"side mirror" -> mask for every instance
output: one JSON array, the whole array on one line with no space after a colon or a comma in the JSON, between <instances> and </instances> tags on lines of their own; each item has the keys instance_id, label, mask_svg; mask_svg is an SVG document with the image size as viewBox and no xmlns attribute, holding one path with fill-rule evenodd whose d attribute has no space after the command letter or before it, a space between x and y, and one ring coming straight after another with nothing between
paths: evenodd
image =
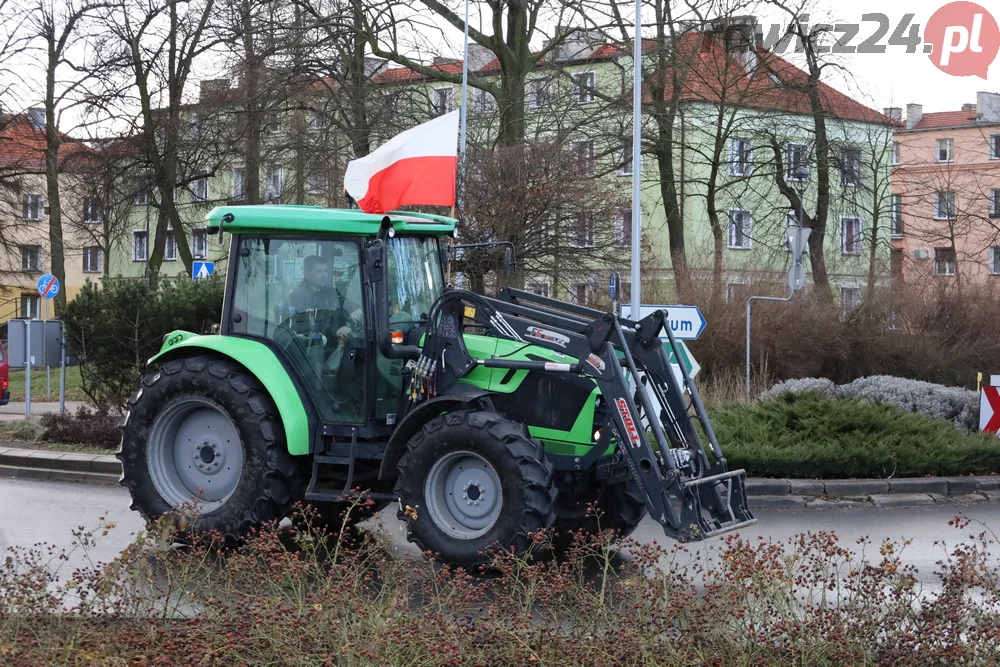
<instances>
[{"instance_id":1,"label":"side mirror","mask_svg":"<svg viewBox=\"0 0 1000 667\"><path fill-rule=\"evenodd\" d=\"M367 280L371 283L378 283L385 279L385 248L384 241L377 239L368 244L365 248L365 263L367 271Z\"/></svg>"},{"instance_id":2,"label":"side mirror","mask_svg":"<svg viewBox=\"0 0 1000 667\"><path fill-rule=\"evenodd\" d=\"M505 278L510 278L511 274L517 271L516 260L514 256L513 250L510 246L506 246L504 256L504 268Z\"/></svg>"}]
</instances>

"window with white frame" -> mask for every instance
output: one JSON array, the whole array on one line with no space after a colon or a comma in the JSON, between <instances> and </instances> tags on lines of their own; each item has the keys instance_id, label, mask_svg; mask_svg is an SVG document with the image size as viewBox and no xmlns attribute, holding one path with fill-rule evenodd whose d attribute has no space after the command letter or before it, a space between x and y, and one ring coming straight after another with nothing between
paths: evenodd
<instances>
[{"instance_id":1,"label":"window with white frame","mask_svg":"<svg viewBox=\"0 0 1000 667\"><path fill-rule=\"evenodd\" d=\"M739 137L730 137L729 154L729 174L733 176L746 176L750 174L752 161L752 145L750 139Z\"/></svg>"},{"instance_id":2,"label":"window with white frame","mask_svg":"<svg viewBox=\"0 0 1000 667\"><path fill-rule=\"evenodd\" d=\"M861 218L852 216L846 216L841 218L841 255L859 255L861 252L862 239L861 230Z\"/></svg>"},{"instance_id":3,"label":"window with white frame","mask_svg":"<svg viewBox=\"0 0 1000 667\"><path fill-rule=\"evenodd\" d=\"M615 242L616 246L626 248L631 246L632 236L632 225L633 217L631 208L623 207L617 210L615 216Z\"/></svg>"},{"instance_id":4,"label":"window with white frame","mask_svg":"<svg viewBox=\"0 0 1000 667\"><path fill-rule=\"evenodd\" d=\"M573 215L570 219L570 245L579 248L586 248L594 246L594 232L593 217L588 213L581 212Z\"/></svg>"},{"instance_id":5,"label":"window with white frame","mask_svg":"<svg viewBox=\"0 0 1000 667\"><path fill-rule=\"evenodd\" d=\"M20 245L21 261L21 268L25 271L41 271L42 267L42 249L40 245Z\"/></svg>"},{"instance_id":6,"label":"window with white frame","mask_svg":"<svg viewBox=\"0 0 1000 667\"><path fill-rule=\"evenodd\" d=\"M307 173L305 181L305 188L307 193L313 195L326 195L329 189L329 178L327 172L317 169Z\"/></svg>"},{"instance_id":7,"label":"window with white frame","mask_svg":"<svg viewBox=\"0 0 1000 667\"><path fill-rule=\"evenodd\" d=\"M1000 247L994 246L989 249L989 273L992 275L1000 275Z\"/></svg>"},{"instance_id":8,"label":"window with white frame","mask_svg":"<svg viewBox=\"0 0 1000 667\"><path fill-rule=\"evenodd\" d=\"M233 201L238 202L245 201L247 197L246 167L234 167L232 170L232 180L231 197Z\"/></svg>"},{"instance_id":9,"label":"window with white frame","mask_svg":"<svg viewBox=\"0 0 1000 667\"><path fill-rule=\"evenodd\" d=\"M282 166L274 164L268 164L265 169L265 176L263 197L266 202L274 204L280 204L283 182L283 170Z\"/></svg>"},{"instance_id":10,"label":"window with white frame","mask_svg":"<svg viewBox=\"0 0 1000 667\"><path fill-rule=\"evenodd\" d=\"M570 285L569 292L570 302L579 305L587 305L589 301L589 285L585 282L577 282Z\"/></svg>"},{"instance_id":11,"label":"window with white frame","mask_svg":"<svg viewBox=\"0 0 1000 667\"><path fill-rule=\"evenodd\" d=\"M728 247L732 249L751 249L752 216L749 211L738 209L730 209L728 212L729 223L728 224Z\"/></svg>"},{"instance_id":12,"label":"window with white frame","mask_svg":"<svg viewBox=\"0 0 1000 667\"><path fill-rule=\"evenodd\" d=\"M528 103L530 108L541 108L550 105L551 95L550 81L548 78L538 77L529 79L528 84Z\"/></svg>"},{"instance_id":13,"label":"window with white frame","mask_svg":"<svg viewBox=\"0 0 1000 667\"><path fill-rule=\"evenodd\" d=\"M134 185L135 189L134 204L141 206L150 204L152 183L152 174L151 170L145 170L136 176Z\"/></svg>"},{"instance_id":14,"label":"window with white frame","mask_svg":"<svg viewBox=\"0 0 1000 667\"><path fill-rule=\"evenodd\" d=\"M1000 159L1000 134L992 134L989 141L990 147L990 159Z\"/></svg>"},{"instance_id":15,"label":"window with white frame","mask_svg":"<svg viewBox=\"0 0 1000 667\"><path fill-rule=\"evenodd\" d=\"M549 297L549 283L543 281L531 280L527 282L526 287L527 291L538 296Z\"/></svg>"},{"instance_id":16,"label":"window with white frame","mask_svg":"<svg viewBox=\"0 0 1000 667\"><path fill-rule=\"evenodd\" d=\"M843 148L840 155L841 183L842 187L855 187L859 185L861 181L861 153L860 149L854 148Z\"/></svg>"},{"instance_id":17,"label":"window with white frame","mask_svg":"<svg viewBox=\"0 0 1000 667\"><path fill-rule=\"evenodd\" d=\"M39 318L39 309L40 297L36 295L22 295L20 298L20 318Z\"/></svg>"},{"instance_id":18,"label":"window with white frame","mask_svg":"<svg viewBox=\"0 0 1000 667\"><path fill-rule=\"evenodd\" d=\"M1000 216L1000 189L992 189L990 192L990 211L989 216L995 218Z\"/></svg>"},{"instance_id":19,"label":"window with white frame","mask_svg":"<svg viewBox=\"0 0 1000 667\"><path fill-rule=\"evenodd\" d=\"M196 228L192 230L191 238L192 248L192 257L195 259L205 259L207 256L207 228Z\"/></svg>"},{"instance_id":20,"label":"window with white frame","mask_svg":"<svg viewBox=\"0 0 1000 667\"><path fill-rule=\"evenodd\" d=\"M901 143L898 141L893 141L891 160L891 165L899 165L901 162Z\"/></svg>"},{"instance_id":21,"label":"window with white frame","mask_svg":"<svg viewBox=\"0 0 1000 667\"><path fill-rule=\"evenodd\" d=\"M148 249L148 237L146 231L133 231L132 257L133 261L146 261Z\"/></svg>"},{"instance_id":22,"label":"window with white frame","mask_svg":"<svg viewBox=\"0 0 1000 667\"><path fill-rule=\"evenodd\" d=\"M575 141L572 144L573 152L579 166L581 173L586 176L593 176L595 164L594 141L591 139Z\"/></svg>"},{"instance_id":23,"label":"window with white frame","mask_svg":"<svg viewBox=\"0 0 1000 667\"><path fill-rule=\"evenodd\" d=\"M482 112L493 111L497 109L496 101L492 94L485 90L476 88L473 91L473 110L477 112Z\"/></svg>"},{"instance_id":24,"label":"window with white frame","mask_svg":"<svg viewBox=\"0 0 1000 667\"><path fill-rule=\"evenodd\" d=\"M189 186L190 191L193 202L203 202L207 200L208 196L208 181L207 177L202 177L192 181Z\"/></svg>"},{"instance_id":25,"label":"window with white frame","mask_svg":"<svg viewBox=\"0 0 1000 667\"><path fill-rule=\"evenodd\" d=\"M572 93L574 101L579 104L592 102L595 98L594 92L596 88L596 76L595 72L590 71L586 72L578 72L571 75L573 82L573 88Z\"/></svg>"},{"instance_id":26,"label":"window with white frame","mask_svg":"<svg viewBox=\"0 0 1000 667\"><path fill-rule=\"evenodd\" d=\"M903 219L903 212L902 195L898 194L892 194L890 201L890 233L892 237L902 237L904 234Z\"/></svg>"},{"instance_id":27,"label":"window with white frame","mask_svg":"<svg viewBox=\"0 0 1000 667\"><path fill-rule=\"evenodd\" d=\"M83 271L86 273L100 273L103 269L103 250L98 246L83 247Z\"/></svg>"},{"instance_id":28,"label":"window with white frame","mask_svg":"<svg viewBox=\"0 0 1000 667\"><path fill-rule=\"evenodd\" d=\"M859 287L840 287L841 305L842 316L846 318L861 305L862 299L862 289Z\"/></svg>"},{"instance_id":29,"label":"window with white frame","mask_svg":"<svg viewBox=\"0 0 1000 667\"><path fill-rule=\"evenodd\" d=\"M952 219L956 217L956 196L954 191L944 190L935 193L935 206L934 219Z\"/></svg>"},{"instance_id":30,"label":"window with white frame","mask_svg":"<svg viewBox=\"0 0 1000 667\"><path fill-rule=\"evenodd\" d=\"M748 280L742 279L732 279L727 281L726 300L727 303L745 303L750 294L750 284Z\"/></svg>"},{"instance_id":31,"label":"window with white frame","mask_svg":"<svg viewBox=\"0 0 1000 667\"><path fill-rule=\"evenodd\" d=\"M173 230L167 230L164 242L164 261L175 261L178 257L178 242L176 234Z\"/></svg>"},{"instance_id":32,"label":"window with white frame","mask_svg":"<svg viewBox=\"0 0 1000 667\"><path fill-rule=\"evenodd\" d=\"M100 199L95 196L89 196L83 198L83 222L86 224L100 224L102 217L102 208Z\"/></svg>"},{"instance_id":33,"label":"window with white frame","mask_svg":"<svg viewBox=\"0 0 1000 667\"><path fill-rule=\"evenodd\" d=\"M937 139L936 141L935 158L937 162L951 162L953 159L953 139Z\"/></svg>"},{"instance_id":34,"label":"window with white frame","mask_svg":"<svg viewBox=\"0 0 1000 667\"><path fill-rule=\"evenodd\" d=\"M443 115L452 111L454 107L453 104L453 87L445 87L433 88L431 91L431 117L437 117Z\"/></svg>"},{"instance_id":35,"label":"window with white frame","mask_svg":"<svg viewBox=\"0 0 1000 667\"><path fill-rule=\"evenodd\" d=\"M22 201L22 215L25 220L36 221L41 220L43 211L43 198L41 194L24 194Z\"/></svg>"},{"instance_id":36,"label":"window with white frame","mask_svg":"<svg viewBox=\"0 0 1000 667\"><path fill-rule=\"evenodd\" d=\"M272 112L266 114L264 118L264 130L272 134L277 134L281 132L281 124L279 116L277 113Z\"/></svg>"},{"instance_id":37,"label":"window with white frame","mask_svg":"<svg viewBox=\"0 0 1000 667\"><path fill-rule=\"evenodd\" d=\"M309 112L309 116L308 125L310 129L317 130L327 129L328 125L328 119L325 113L326 112L313 110Z\"/></svg>"},{"instance_id":38,"label":"window with white frame","mask_svg":"<svg viewBox=\"0 0 1000 667\"><path fill-rule=\"evenodd\" d=\"M935 275L944 276L954 276L956 271L956 254L954 248L948 247L944 248L934 248L934 271Z\"/></svg>"},{"instance_id":39,"label":"window with white frame","mask_svg":"<svg viewBox=\"0 0 1000 667\"><path fill-rule=\"evenodd\" d=\"M616 155L616 162L617 166L616 173L621 176L633 175L633 143L629 140L623 140L619 145Z\"/></svg>"},{"instance_id":40,"label":"window with white frame","mask_svg":"<svg viewBox=\"0 0 1000 667\"><path fill-rule=\"evenodd\" d=\"M786 180L797 182L807 181L809 177L808 166L808 147L806 144L794 143L789 143L786 147Z\"/></svg>"}]
</instances>

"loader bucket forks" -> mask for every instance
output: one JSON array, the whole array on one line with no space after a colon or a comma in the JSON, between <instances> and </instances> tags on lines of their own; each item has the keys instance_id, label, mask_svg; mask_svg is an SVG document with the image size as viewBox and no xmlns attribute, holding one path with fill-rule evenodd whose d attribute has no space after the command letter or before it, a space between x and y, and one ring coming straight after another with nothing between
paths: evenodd
<instances>
[{"instance_id":1,"label":"loader bucket forks","mask_svg":"<svg viewBox=\"0 0 1000 667\"><path fill-rule=\"evenodd\" d=\"M614 436L618 453L644 497L650 515L661 524L666 535L677 540L698 540L757 523L746 503L745 471L729 469L694 383L681 364L681 380L690 397L689 405L670 367L668 355L659 337L664 331L676 359L682 359L675 338L666 323L666 312L659 310L638 321L510 288L502 288L495 299L462 290L447 290L435 304L429 316L427 335L417 368L433 368L437 391L443 391L477 366L587 375L595 380L609 408L602 435L581 464L583 470L604 453ZM494 336L539 346L574 358L576 363L558 363L497 358L477 359L470 357L461 334L463 320L487 329ZM693 419L699 424L710 449L710 458Z\"/></svg>"}]
</instances>

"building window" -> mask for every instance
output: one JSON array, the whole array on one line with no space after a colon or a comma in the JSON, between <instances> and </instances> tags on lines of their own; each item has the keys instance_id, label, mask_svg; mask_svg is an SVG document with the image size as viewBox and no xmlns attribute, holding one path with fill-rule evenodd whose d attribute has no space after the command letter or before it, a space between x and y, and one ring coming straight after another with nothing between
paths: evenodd
<instances>
[{"instance_id":1,"label":"building window","mask_svg":"<svg viewBox=\"0 0 1000 667\"><path fill-rule=\"evenodd\" d=\"M632 236L632 225L633 217L631 208L621 208L616 212L615 219L615 240L616 246L626 248L631 246Z\"/></svg>"},{"instance_id":2,"label":"building window","mask_svg":"<svg viewBox=\"0 0 1000 667\"><path fill-rule=\"evenodd\" d=\"M281 195L283 183L283 168L279 165L270 164L266 166L265 171L264 194L264 201L273 204L280 204Z\"/></svg>"},{"instance_id":3,"label":"building window","mask_svg":"<svg viewBox=\"0 0 1000 667\"><path fill-rule=\"evenodd\" d=\"M168 230L165 237L164 250L164 261L173 261L177 259L178 255L178 243L176 233L172 230Z\"/></svg>"},{"instance_id":4,"label":"building window","mask_svg":"<svg viewBox=\"0 0 1000 667\"><path fill-rule=\"evenodd\" d=\"M328 125L328 120L326 114L320 111L310 111L309 116L308 125L310 129L317 130L327 129Z\"/></svg>"},{"instance_id":5,"label":"building window","mask_svg":"<svg viewBox=\"0 0 1000 667\"><path fill-rule=\"evenodd\" d=\"M861 252L861 219L857 217L841 217L841 254L846 255L859 255Z\"/></svg>"},{"instance_id":6,"label":"building window","mask_svg":"<svg viewBox=\"0 0 1000 667\"><path fill-rule=\"evenodd\" d=\"M27 194L23 196L22 208L23 218L26 220L36 221L41 220L43 209L43 199L41 194Z\"/></svg>"},{"instance_id":7,"label":"building window","mask_svg":"<svg viewBox=\"0 0 1000 667\"><path fill-rule=\"evenodd\" d=\"M323 195L327 194L329 187L328 182L329 180L326 172L320 170L316 170L308 173L305 180L305 188L307 193L313 195Z\"/></svg>"},{"instance_id":8,"label":"building window","mask_svg":"<svg viewBox=\"0 0 1000 667\"><path fill-rule=\"evenodd\" d=\"M39 307L40 297L35 295L22 295L20 298L20 318L39 318Z\"/></svg>"},{"instance_id":9,"label":"building window","mask_svg":"<svg viewBox=\"0 0 1000 667\"><path fill-rule=\"evenodd\" d=\"M134 231L133 236L132 257L133 261L146 261L147 257L148 244L147 241L147 233L144 231Z\"/></svg>"},{"instance_id":10,"label":"building window","mask_svg":"<svg viewBox=\"0 0 1000 667\"><path fill-rule=\"evenodd\" d=\"M549 285L547 282L535 281L529 281L526 286L529 293L544 297L549 297Z\"/></svg>"},{"instance_id":11,"label":"building window","mask_svg":"<svg viewBox=\"0 0 1000 667\"><path fill-rule=\"evenodd\" d=\"M1000 159L1000 134L994 134L990 136L990 159Z\"/></svg>"},{"instance_id":12,"label":"building window","mask_svg":"<svg viewBox=\"0 0 1000 667\"><path fill-rule=\"evenodd\" d=\"M42 267L42 250L40 245L24 245L20 247L21 255L21 268L25 271L41 271Z\"/></svg>"},{"instance_id":13,"label":"building window","mask_svg":"<svg viewBox=\"0 0 1000 667\"><path fill-rule=\"evenodd\" d=\"M951 162L953 158L953 139L938 139L936 142L936 162Z\"/></svg>"},{"instance_id":14,"label":"building window","mask_svg":"<svg viewBox=\"0 0 1000 667\"><path fill-rule=\"evenodd\" d=\"M594 141L590 139L586 140L574 141L572 145L573 152L579 166L581 173L587 176L594 176Z\"/></svg>"},{"instance_id":15,"label":"building window","mask_svg":"<svg viewBox=\"0 0 1000 667\"><path fill-rule=\"evenodd\" d=\"M895 194L891 195L890 206L890 233L892 237L902 237L904 233L903 229L902 208L902 195Z\"/></svg>"},{"instance_id":16,"label":"building window","mask_svg":"<svg viewBox=\"0 0 1000 667\"><path fill-rule=\"evenodd\" d=\"M103 267L103 251L99 246L83 247L83 271L87 273L98 273L102 271Z\"/></svg>"},{"instance_id":17,"label":"building window","mask_svg":"<svg viewBox=\"0 0 1000 667\"><path fill-rule=\"evenodd\" d=\"M281 123L278 114L274 112L265 114L263 125L264 131L273 134L277 134L281 132Z\"/></svg>"},{"instance_id":18,"label":"building window","mask_svg":"<svg viewBox=\"0 0 1000 667\"><path fill-rule=\"evenodd\" d=\"M1000 247L993 246L989 250L989 273L992 275L1000 275Z\"/></svg>"},{"instance_id":19,"label":"building window","mask_svg":"<svg viewBox=\"0 0 1000 667\"><path fill-rule=\"evenodd\" d=\"M939 219L951 219L955 218L956 202L955 191L938 191L935 195L935 213L934 218Z\"/></svg>"},{"instance_id":20,"label":"building window","mask_svg":"<svg viewBox=\"0 0 1000 667\"><path fill-rule=\"evenodd\" d=\"M530 108L541 108L549 105L551 100L550 87L550 80L546 78L533 78L528 81L528 93L529 97L528 102Z\"/></svg>"},{"instance_id":21,"label":"building window","mask_svg":"<svg viewBox=\"0 0 1000 667\"><path fill-rule=\"evenodd\" d=\"M901 143L894 140L892 149L891 164L894 165L899 165L901 162Z\"/></svg>"},{"instance_id":22,"label":"building window","mask_svg":"<svg viewBox=\"0 0 1000 667\"><path fill-rule=\"evenodd\" d=\"M193 202L203 202L207 200L208 196L208 182L207 177L201 177L191 182L190 189Z\"/></svg>"},{"instance_id":23,"label":"building window","mask_svg":"<svg viewBox=\"0 0 1000 667\"><path fill-rule=\"evenodd\" d=\"M862 289L859 287L841 287L840 291L841 299L842 316L846 318L861 305L862 297Z\"/></svg>"},{"instance_id":24,"label":"building window","mask_svg":"<svg viewBox=\"0 0 1000 667\"><path fill-rule=\"evenodd\" d=\"M995 218L1000 216L1000 189L994 189L990 191L990 211L989 216Z\"/></svg>"},{"instance_id":25,"label":"building window","mask_svg":"<svg viewBox=\"0 0 1000 667\"><path fill-rule=\"evenodd\" d=\"M570 234L570 246L580 248L588 248L594 246L594 232L593 219L591 215L587 213L578 213L571 217L570 221L571 225Z\"/></svg>"},{"instance_id":26,"label":"building window","mask_svg":"<svg viewBox=\"0 0 1000 667\"><path fill-rule=\"evenodd\" d=\"M593 72L578 72L571 75L573 82L573 89L572 93L574 101L579 104L588 103L594 101L595 97L594 93L596 86L596 74Z\"/></svg>"},{"instance_id":27,"label":"building window","mask_svg":"<svg viewBox=\"0 0 1000 667\"><path fill-rule=\"evenodd\" d=\"M204 228L196 228L192 230L191 240L192 238L192 257L195 259L205 259L207 256L207 230Z\"/></svg>"},{"instance_id":28,"label":"building window","mask_svg":"<svg viewBox=\"0 0 1000 667\"><path fill-rule=\"evenodd\" d=\"M233 201L238 202L246 201L247 195L246 167L234 167L232 170L232 187L231 196Z\"/></svg>"},{"instance_id":29,"label":"building window","mask_svg":"<svg viewBox=\"0 0 1000 667\"><path fill-rule=\"evenodd\" d=\"M102 208L100 200L96 197L91 196L83 198L83 222L87 224L97 224L101 222L102 214Z\"/></svg>"},{"instance_id":30,"label":"building window","mask_svg":"<svg viewBox=\"0 0 1000 667\"><path fill-rule=\"evenodd\" d=\"M152 172L149 170L145 170L135 178L135 192L134 201L135 205L143 206L150 205L152 181Z\"/></svg>"},{"instance_id":31,"label":"building window","mask_svg":"<svg viewBox=\"0 0 1000 667\"><path fill-rule=\"evenodd\" d=\"M437 117L453 111L453 87L432 88L431 95L431 117Z\"/></svg>"},{"instance_id":32,"label":"building window","mask_svg":"<svg viewBox=\"0 0 1000 667\"><path fill-rule=\"evenodd\" d=\"M954 276L956 269L956 256L954 248L934 248L934 271L935 275L946 276Z\"/></svg>"},{"instance_id":33,"label":"building window","mask_svg":"<svg viewBox=\"0 0 1000 667\"><path fill-rule=\"evenodd\" d=\"M841 185L844 187L855 187L859 185L861 181L861 150L854 148L845 148L841 150Z\"/></svg>"},{"instance_id":34,"label":"building window","mask_svg":"<svg viewBox=\"0 0 1000 667\"><path fill-rule=\"evenodd\" d=\"M620 144L616 155L617 161L617 166L616 173L621 176L633 175L633 146L631 142L623 140Z\"/></svg>"},{"instance_id":35,"label":"building window","mask_svg":"<svg viewBox=\"0 0 1000 667\"><path fill-rule=\"evenodd\" d=\"M750 174L752 157L752 147L750 139L735 137L730 139L729 156L729 174L733 176L745 176Z\"/></svg>"},{"instance_id":36,"label":"building window","mask_svg":"<svg viewBox=\"0 0 1000 667\"><path fill-rule=\"evenodd\" d=\"M476 88L477 89L473 89L473 109L477 112L483 112L492 111L497 109L496 101L492 94L485 90Z\"/></svg>"},{"instance_id":37,"label":"building window","mask_svg":"<svg viewBox=\"0 0 1000 667\"><path fill-rule=\"evenodd\" d=\"M786 148L786 180L799 182L808 180L809 176L808 165L808 146L804 144L789 143Z\"/></svg>"},{"instance_id":38,"label":"building window","mask_svg":"<svg viewBox=\"0 0 1000 667\"><path fill-rule=\"evenodd\" d=\"M588 297L589 285L586 283L575 283L570 285L569 296L572 303L579 305L587 305L589 301Z\"/></svg>"},{"instance_id":39,"label":"building window","mask_svg":"<svg viewBox=\"0 0 1000 667\"><path fill-rule=\"evenodd\" d=\"M752 216L749 211L734 209L728 211L729 222L728 229L728 247L734 249L751 249Z\"/></svg>"},{"instance_id":40,"label":"building window","mask_svg":"<svg viewBox=\"0 0 1000 667\"><path fill-rule=\"evenodd\" d=\"M748 281L740 279L727 281L726 300L727 303L742 303L746 301L750 294L750 285Z\"/></svg>"}]
</instances>

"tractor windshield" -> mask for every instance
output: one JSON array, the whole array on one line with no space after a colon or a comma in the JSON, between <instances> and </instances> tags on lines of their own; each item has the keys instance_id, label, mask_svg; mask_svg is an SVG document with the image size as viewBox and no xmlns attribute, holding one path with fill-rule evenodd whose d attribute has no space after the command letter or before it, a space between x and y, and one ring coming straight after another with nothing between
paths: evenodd
<instances>
[{"instance_id":1,"label":"tractor windshield","mask_svg":"<svg viewBox=\"0 0 1000 667\"><path fill-rule=\"evenodd\" d=\"M407 328L416 324L422 315L429 314L433 302L441 295L443 287L443 277L441 268L438 241L432 237L396 237L388 240L387 252L388 266L388 295L390 320L394 328Z\"/></svg>"}]
</instances>

